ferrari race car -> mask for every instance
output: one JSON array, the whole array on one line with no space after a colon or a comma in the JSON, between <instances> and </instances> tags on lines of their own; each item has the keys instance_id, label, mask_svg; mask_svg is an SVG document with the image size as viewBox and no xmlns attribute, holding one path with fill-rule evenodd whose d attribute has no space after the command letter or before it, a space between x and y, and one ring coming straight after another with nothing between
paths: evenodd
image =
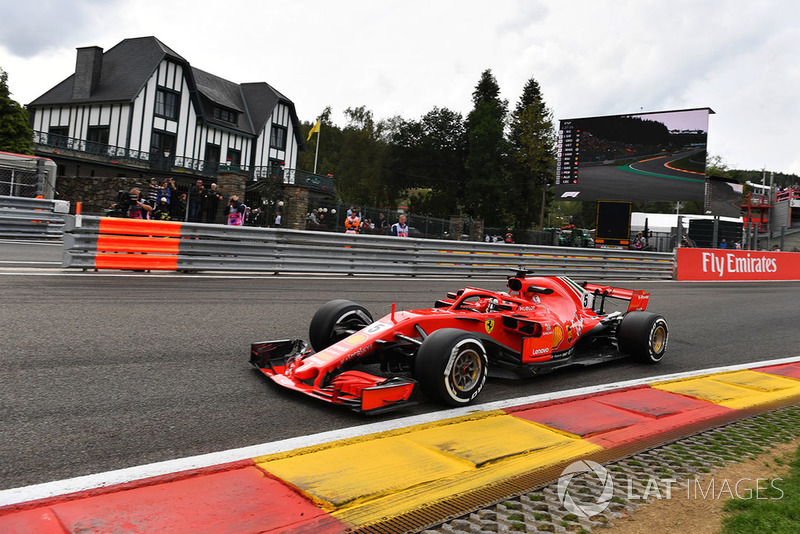
<instances>
[{"instance_id":1,"label":"ferrari race car","mask_svg":"<svg viewBox=\"0 0 800 534\"><path fill-rule=\"evenodd\" d=\"M376 321L364 307L347 300L333 300L323 305L310 320L309 341L287 339L252 343L250 362L278 385L363 413L379 413L413 403L417 387L429 398L450 406L468 405L481 393L488 375L504 378L529 377L569 365L597 363L628 355L647 363L658 363L663 357L668 343L668 328L664 317L646 311L650 293L584 282L580 284L561 276L536 277L527 272L518 272L507 279L508 293L468 287L438 300L433 308L397 311L393 303L391 313ZM616 302L620 310L607 311Z\"/></svg>"}]
</instances>

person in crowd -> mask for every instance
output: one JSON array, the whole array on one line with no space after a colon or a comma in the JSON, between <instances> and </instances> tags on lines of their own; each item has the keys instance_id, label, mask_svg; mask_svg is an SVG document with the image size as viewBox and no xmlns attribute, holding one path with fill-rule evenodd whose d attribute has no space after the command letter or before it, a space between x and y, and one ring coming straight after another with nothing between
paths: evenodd
<instances>
[{"instance_id":1,"label":"person in crowd","mask_svg":"<svg viewBox=\"0 0 800 534\"><path fill-rule=\"evenodd\" d=\"M632 243L634 249L639 250L644 250L647 246L647 240L644 236L642 232L638 232Z\"/></svg>"},{"instance_id":2,"label":"person in crowd","mask_svg":"<svg viewBox=\"0 0 800 534\"><path fill-rule=\"evenodd\" d=\"M205 222L208 223L215 223L216 221L219 204L223 197L219 191L216 183L212 183L206 193L204 200Z\"/></svg>"},{"instance_id":3,"label":"person in crowd","mask_svg":"<svg viewBox=\"0 0 800 534\"><path fill-rule=\"evenodd\" d=\"M171 219L170 212L170 207L167 201L167 197L161 197L159 204L155 207L151 213L151 218L155 220L162 220L162 221Z\"/></svg>"},{"instance_id":4,"label":"person in crowd","mask_svg":"<svg viewBox=\"0 0 800 534\"><path fill-rule=\"evenodd\" d=\"M178 198L177 201L172 203L172 218L183 221L186 220L187 206L187 193L181 193Z\"/></svg>"},{"instance_id":5,"label":"person in crowd","mask_svg":"<svg viewBox=\"0 0 800 534\"><path fill-rule=\"evenodd\" d=\"M379 215L378 219L375 223L375 227L378 231L379 235L385 235L386 233L387 223L385 215L382 211Z\"/></svg>"},{"instance_id":6,"label":"person in crowd","mask_svg":"<svg viewBox=\"0 0 800 534\"><path fill-rule=\"evenodd\" d=\"M391 235L398 237L408 237L409 229L406 220L406 215L402 214L398 217L398 222L392 225L391 230Z\"/></svg>"},{"instance_id":7,"label":"person in crowd","mask_svg":"<svg viewBox=\"0 0 800 534\"><path fill-rule=\"evenodd\" d=\"M345 233L350 234L357 234L360 228L360 219L358 216L356 211L351 208L348 211L348 215L345 221Z\"/></svg>"},{"instance_id":8,"label":"person in crowd","mask_svg":"<svg viewBox=\"0 0 800 534\"><path fill-rule=\"evenodd\" d=\"M258 207L257 207L249 211L246 221L247 226L262 227L264 224L264 219L265 219L263 211Z\"/></svg>"},{"instance_id":9,"label":"person in crowd","mask_svg":"<svg viewBox=\"0 0 800 534\"><path fill-rule=\"evenodd\" d=\"M234 195L229 198L228 206L227 225L236 225L240 226L243 225L246 207L243 203L241 203L237 195Z\"/></svg>"},{"instance_id":10,"label":"person in crowd","mask_svg":"<svg viewBox=\"0 0 800 534\"><path fill-rule=\"evenodd\" d=\"M274 221L274 227L278 227L277 228L281 227L282 221L282 214L279 210L276 214Z\"/></svg>"},{"instance_id":11,"label":"person in crowd","mask_svg":"<svg viewBox=\"0 0 800 534\"><path fill-rule=\"evenodd\" d=\"M728 248L728 244L725 238L723 238L719 244L719 248L727 249Z\"/></svg>"},{"instance_id":12,"label":"person in crowd","mask_svg":"<svg viewBox=\"0 0 800 534\"><path fill-rule=\"evenodd\" d=\"M190 187L188 194L188 205L189 211L188 218L189 222L201 222L201 214L203 199L205 195L205 189L202 180L197 180L195 184Z\"/></svg>"},{"instance_id":13,"label":"person in crowd","mask_svg":"<svg viewBox=\"0 0 800 534\"><path fill-rule=\"evenodd\" d=\"M158 184L156 177L150 179L147 200L149 205L154 208L158 205L159 199L162 195L162 186Z\"/></svg>"},{"instance_id":14,"label":"person in crowd","mask_svg":"<svg viewBox=\"0 0 800 534\"><path fill-rule=\"evenodd\" d=\"M127 213L127 218L138 219L145 219L148 213L153 210L153 207L142 201L141 192L138 188L133 188L129 191L130 201Z\"/></svg>"},{"instance_id":15,"label":"person in crowd","mask_svg":"<svg viewBox=\"0 0 800 534\"><path fill-rule=\"evenodd\" d=\"M163 181L161 188L161 197L166 198L168 206L171 206L174 191L176 191L174 179L172 178L168 178Z\"/></svg>"}]
</instances>

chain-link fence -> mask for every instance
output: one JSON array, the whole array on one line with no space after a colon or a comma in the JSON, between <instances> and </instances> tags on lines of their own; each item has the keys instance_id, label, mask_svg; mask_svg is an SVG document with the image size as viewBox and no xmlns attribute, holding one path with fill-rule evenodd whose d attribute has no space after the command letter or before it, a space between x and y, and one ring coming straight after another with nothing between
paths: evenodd
<instances>
[{"instance_id":1,"label":"chain-link fence","mask_svg":"<svg viewBox=\"0 0 800 534\"><path fill-rule=\"evenodd\" d=\"M0 196L8 196L34 198L38 193L39 186L37 172L35 171L4 168L0 168Z\"/></svg>"}]
</instances>

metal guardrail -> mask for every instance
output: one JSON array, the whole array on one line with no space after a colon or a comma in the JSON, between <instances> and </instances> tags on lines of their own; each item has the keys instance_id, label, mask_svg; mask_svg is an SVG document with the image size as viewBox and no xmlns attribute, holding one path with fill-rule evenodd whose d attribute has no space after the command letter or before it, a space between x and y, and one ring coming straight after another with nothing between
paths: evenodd
<instances>
[{"instance_id":1,"label":"metal guardrail","mask_svg":"<svg viewBox=\"0 0 800 534\"><path fill-rule=\"evenodd\" d=\"M70 204L66 201L7 196L0 196L0 237L50 237L57 238L61 237L65 216L69 213Z\"/></svg>"},{"instance_id":2,"label":"metal guardrail","mask_svg":"<svg viewBox=\"0 0 800 534\"><path fill-rule=\"evenodd\" d=\"M588 249L405 238L327 233L308 231L186 223L174 223L179 230L171 235L159 234L154 225L151 237L138 237L122 246L119 236L129 233L116 223L113 237L101 232L101 223L109 219L83 216L68 216L64 230L63 268L101 269L105 265L121 265L126 257L135 261L135 266L118 268L154 269L188 271L228 271L253 272L400 275L417 276L429 275L476 276L507 275L512 270L526 269L545 275L561 275L590 278L609 278L672 279L675 254L604 249ZM170 267L164 267L164 249L178 250ZM130 235L141 236L148 231L140 220L135 227L131 226ZM130 242L141 242L144 247L157 245L159 250L131 249ZM150 254L159 261L148 266L141 253ZM108 258L118 259L108 263Z\"/></svg>"}]
</instances>

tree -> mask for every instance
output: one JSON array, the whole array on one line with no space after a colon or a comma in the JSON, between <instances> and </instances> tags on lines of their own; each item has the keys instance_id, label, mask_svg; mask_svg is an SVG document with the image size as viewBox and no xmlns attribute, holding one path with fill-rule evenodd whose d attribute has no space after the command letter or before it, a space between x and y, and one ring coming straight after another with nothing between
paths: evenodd
<instances>
[{"instance_id":1,"label":"tree","mask_svg":"<svg viewBox=\"0 0 800 534\"><path fill-rule=\"evenodd\" d=\"M416 214L421 214L444 218L458 212L463 196L465 177L466 132L462 115L446 108L435 108L417 121L398 120L393 126L389 142L388 174L392 183L405 192L411 211Z\"/></svg>"},{"instance_id":2,"label":"tree","mask_svg":"<svg viewBox=\"0 0 800 534\"><path fill-rule=\"evenodd\" d=\"M547 187L554 179L556 134L554 129L552 112L545 104L539 84L534 78L530 78L524 87L523 92L511 117L509 139L511 147L510 169L508 189L511 198L517 201L508 202L515 225L520 228L530 228L537 219L540 226L544 226Z\"/></svg>"},{"instance_id":3,"label":"tree","mask_svg":"<svg viewBox=\"0 0 800 534\"><path fill-rule=\"evenodd\" d=\"M0 68L0 150L23 154L33 155L33 133L30 127L30 121L28 111L18 103L11 98L7 82L9 77L6 72Z\"/></svg>"},{"instance_id":4,"label":"tree","mask_svg":"<svg viewBox=\"0 0 800 534\"><path fill-rule=\"evenodd\" d=\"M466 126L468 145L466 164L467 178L464 196L464 206L468 215L485 220L486 226L502 226L505 222L505 170L504 159L507 153L507 144L504 133L508 102L499 98L499 87L490 69L486 69L482 74L473 94L474 109L469 113Z\"/></svg>"}]
</instances>

